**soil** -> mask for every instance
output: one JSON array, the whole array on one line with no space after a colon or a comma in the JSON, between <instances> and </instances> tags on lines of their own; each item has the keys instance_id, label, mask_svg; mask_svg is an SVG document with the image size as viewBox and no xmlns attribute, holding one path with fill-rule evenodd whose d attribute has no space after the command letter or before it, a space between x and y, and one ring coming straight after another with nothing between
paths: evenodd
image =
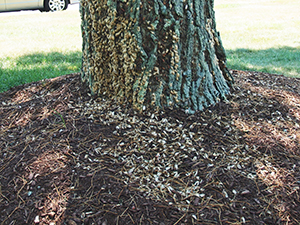
<instances>
[{"instance_id":1,"label":"soil","mask_svg":"<svg viewBox=\"0 0 300 225\"><path fill-rule=\"evenodd\" d=\"M0 224L19 224L97 224L101 225L118 224L179 224L300 224L300 129L300 79L256 72L232 71L236 81L234 89L228 99L191 116L175 109L162 112L145 112L141 114L113 101L90 95L87 86L81 83L80 74L72 74L15 87L0 95Z\"/></svg>"}]
</instances>

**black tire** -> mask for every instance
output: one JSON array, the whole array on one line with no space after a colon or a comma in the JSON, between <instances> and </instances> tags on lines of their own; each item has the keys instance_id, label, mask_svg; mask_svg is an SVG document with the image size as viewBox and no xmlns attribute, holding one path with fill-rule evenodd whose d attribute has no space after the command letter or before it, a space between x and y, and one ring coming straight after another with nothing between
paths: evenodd
<instances>
[{"instance_id":1,"label":"black tire","mask_svg":"<svg viewBox=\"0 0 300 225\"><path fill-rule=\"evenodd\" d=\"M44 11L57 11L66 10L68 6L68 0L45 0L44 3Z\"/></svg>"}]
</instances>

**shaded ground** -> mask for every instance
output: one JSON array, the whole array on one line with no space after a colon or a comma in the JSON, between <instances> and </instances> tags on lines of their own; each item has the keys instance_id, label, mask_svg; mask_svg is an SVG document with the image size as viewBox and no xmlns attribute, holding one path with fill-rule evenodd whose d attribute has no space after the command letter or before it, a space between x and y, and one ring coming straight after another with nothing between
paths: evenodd
<instances>
[{"instance_id":1,"label":"shaded ground","mask_svg":"<svg viewBox=\"0 0 300 225\"><path fill-rule=\"evenodd\" d=\"M69 75L16 87L0 95L0 224L98 224L102 225L115 224L260 224L300 224L299 190L300 186L300 116L300 79L253 72L232 71L236 80L235 89L228 102L218 104L198 114L189 116L179 111L169 111L158 114L149 113L143 116L112 102L89 96L86 86L82 85L78 74Z\"/></svg>"}]
</instances>

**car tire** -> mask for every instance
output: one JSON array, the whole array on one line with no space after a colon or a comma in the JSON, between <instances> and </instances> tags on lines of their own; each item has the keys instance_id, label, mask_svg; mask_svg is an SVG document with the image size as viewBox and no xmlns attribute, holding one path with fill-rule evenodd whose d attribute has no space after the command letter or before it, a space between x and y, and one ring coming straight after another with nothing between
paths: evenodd
<instances>
[{"instance_id":1,"label":"car tire","mask_svg":"<svg viewBox=\"0 0 300 225\"><path fill-rule=\"evenodd\" d=\"M58 11L66 10L68 6L68 0L45 0L44 5L44 10L48 12L49 11L53 11L51 12Z\"/></svg>"}]
</instances>

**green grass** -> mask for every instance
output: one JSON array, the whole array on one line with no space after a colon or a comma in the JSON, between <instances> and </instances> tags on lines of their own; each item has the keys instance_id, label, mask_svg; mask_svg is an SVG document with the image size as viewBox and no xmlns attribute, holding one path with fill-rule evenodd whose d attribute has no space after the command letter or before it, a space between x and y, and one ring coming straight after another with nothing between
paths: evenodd
<instances>
[{"instance_id":1,"label":"green grass","mask_svg":"<svg viewBox=\"0 0 300 225\"><path fill-rule=\"evenodd\" d=\"M215 7L217 23L217 28L220 32L223 43L227 53L227 62L229 69L252 70L280 74L295 77L300 77L300 31L299 0L254 0L250 1L240 0L215 0ZM71 7L65 11L52 13L42 13L35 11L8 13L0 13L0 92L6 91L11 87L30 82L80 71L81 61L81 46L80 15L77 7Z\"/></svg>"},{"instance_id":2,"label":"green grass","mask_svg":"<svg viewBox=\"0 0 300 225\"><path fill-rule=\"evenodd\" d=\"M32 11L8 13L0 13L0 76L0 92L6 91L11 87L47 78L51 78L80 71L81 63L81 44L80 21L80 15L77 7L71 7L65 11L52 13L41 13L38 11Z\"/></svg>"},{"instance_id":3,"label":"green grass","mask_svg":"<svg viewBox=\"0 0 300 225\"><path fill-rule=\"evenodd\" d=\"M52 52L48 53L38 53L26 55L21 56L13 58L9 57L5 57L1 58L0 63L1 70L0 71L0 91L4 91L9 89L11 87L22 84L40 80L47 78L51 78L80 71L81 63L80 64L81 54L80 52L61 53L59 52Z\"/></svg>"},{"instance_id":4,"label":"green grass","mask_svg":"<svg viewBox=\"0 0 300 225\"><path fill-rule=\"evenodd\" d=\"M296 48L288 47L279 47L277 48L271 48L263 50L243 49L227 50L227 64L229 68L240 70L257 71L265 72L269 73L280 74L293 77L300 77L300 47Z\"/></svg>"},{"instance_id":5,"label":"green grass","mask_svg":"<svg viewBox=\"0 0 300 225\"><path fill-rule=\"evenodd\" d=\"M300 24L299 9L300 5L298 0L254 0L250 1L238 0L215 0L215 7L217 23L217 28L220 32L223 44L227 54L227 64L229 68L233 69L259 71L284 75L294 77L300 77Z\"/></svg>"}]
</instances>

